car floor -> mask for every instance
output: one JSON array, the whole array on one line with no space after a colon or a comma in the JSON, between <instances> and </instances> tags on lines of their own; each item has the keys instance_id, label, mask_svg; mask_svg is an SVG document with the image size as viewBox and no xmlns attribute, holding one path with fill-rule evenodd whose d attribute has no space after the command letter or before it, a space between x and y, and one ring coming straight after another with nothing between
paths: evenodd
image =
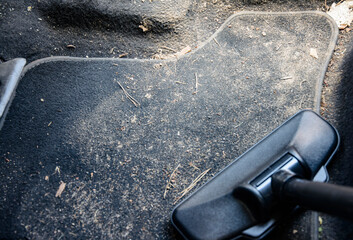
<instances>
[{"instance_id":1,"label":"car floor","mask_svg":"<svg viewBox=\"0 0 353 240\"><path fill-rule=\"evenodd\" d=\"M29 63L42 58L53 56L66 56L90 58L97 57L103 58L160 59L169 58L189 45L193 50L207 39L234 13L242 11L269 11L273 12L314 10L325 11L325 1L276 1L246 0L242 1L220 0L184 0L175 5L170 1L123 1L116 3L107 0L83 1L79 3L72 3L72 1L3 0L0 4L0 61L6 61L18 57L26 58ZM337 128L341 136L342 143L339 151L328 167L330 182L353 187L353 163L350 158L353 154L353 128L351 123L353 116L352 99L353 87L351 70L353 66L353 50L352 46L353 32L348 29L340 31L336 48L326 73L323 85L320 114ZM316 221L318 232L312 233L313 215L311 211L301 211L285 220L268 238L271 239L353 239L352 223L348 221L324 214L318 213ZM1 163L0 168L5 169L6 156L0 156ZM11 236L0 232L0 238L11 238ZM167 238L176 235L172 234L160 238ZM326 1L329 6L333 1Z\"/></svg>"}]
</instances>

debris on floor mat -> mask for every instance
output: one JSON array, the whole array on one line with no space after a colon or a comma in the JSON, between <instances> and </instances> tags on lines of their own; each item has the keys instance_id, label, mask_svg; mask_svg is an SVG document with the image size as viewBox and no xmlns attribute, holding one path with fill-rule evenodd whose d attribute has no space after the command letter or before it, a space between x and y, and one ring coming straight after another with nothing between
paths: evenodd
<instances>
[{"instance_id":1,"label":"debris on floor mat","mask_svg":"<svg viewBox=\"0 0 353 240\"><path fill-rule=\"evenodd\" d=\"M333 3L330 9L327 13L329 15L335 20L340 30L342 30L350 26L351 23L353 19L353 13L352 9L353 5L353 1L341 1L338 3Z\"/></svg>"},{"instance_id":2,"label":"debris on floor mat","mask_svg":"<svg viewBox=\"0 0 353 240\"><path fill-rule=\"evenodd\" d=\"M0 181L7 183L0 187L0 226L1 237L34 238L95 238L167 239L175 235L169 223L169 213L177 202L192 192L195 187L206 181L241 153L276 127L284 120L299 110L306 108L319 110L322 81L336 42L338 30L334 22L325 14L318 12L277 13L245 12L231 16L214 35L202 45L177 58L165 60L109 59L94 59L55 57L36 61L27 66L0 136L0 156L10 160L1 162ZM316 56L311 56L314 48Z\"/></svg>"}]
</instances>

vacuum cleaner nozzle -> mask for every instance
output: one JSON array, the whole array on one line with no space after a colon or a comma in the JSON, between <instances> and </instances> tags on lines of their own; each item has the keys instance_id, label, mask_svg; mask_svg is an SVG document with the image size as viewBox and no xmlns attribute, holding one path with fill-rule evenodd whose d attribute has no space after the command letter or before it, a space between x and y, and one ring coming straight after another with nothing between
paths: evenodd
<instances>
[{"instance_id":1,"label":"vacuum cleaner nozzle","mask_svg":"<svg viewBox=\"0 0 353 240\"><path fill-rule=\"evenodd\" d=\"M304 110L296 114L229 165L175 208L172 214L172 222L175 228L187 239L233 239L239 237L254 239L260 238L267 234L283 216L290 213L296 207L295 203L281 201L281 197L273 190L276 183L278 188L282 189L282 182L293 177L312 180L320 169L324 169L338 148L339 142L339 136L336 129L314 112L309 110ZM273 175L277 176L275 184L273 179Z\"/></svg>"}]
</instances>

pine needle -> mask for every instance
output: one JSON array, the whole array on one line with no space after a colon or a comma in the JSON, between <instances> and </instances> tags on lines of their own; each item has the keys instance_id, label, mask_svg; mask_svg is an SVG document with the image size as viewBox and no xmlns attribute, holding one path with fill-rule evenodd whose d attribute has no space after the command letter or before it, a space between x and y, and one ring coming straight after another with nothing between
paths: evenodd
<instances>
[{"instance_id":1,"label":"pine needle","mask_svg":"<svg viewBox=\"0 0 353 240\"><path fill-rule=\"evenodd\" d=\"M175 199L174 204L177 202L188 193L197 185L197 183L212 169L210 168L208 169L203 172L195 179L194 179L192 183L180 193L180 196Z\"/></svg>"}]
</instances>

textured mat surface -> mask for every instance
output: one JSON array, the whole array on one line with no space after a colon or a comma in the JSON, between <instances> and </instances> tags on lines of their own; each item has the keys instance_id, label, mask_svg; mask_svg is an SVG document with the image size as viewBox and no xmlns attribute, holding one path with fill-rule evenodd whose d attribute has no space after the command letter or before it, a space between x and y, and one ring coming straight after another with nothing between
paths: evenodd
<instances>
[{"instance_id":1,"label":"textured mat surface","mask_svg":"<svg viewBox=\"0 0 353 240\"><path fill-rule=\"evenodd\" d=\"M210 169L198 184L204 182L299 109L306 108L319 110L321 83L335 44L337 33L334 23L324 14L312 12L302 13L245 13L234 15L203 45L178 59L164 60L129 60L52 58L40 60L28 65L0 135L0 179L3 184L0 189L0 237L57 238L172 238L174 234L169 223L170 212L180 197L182 190L188 187L201 173ZM66 183L65 188L60 195L57 190Z\"/></svg>"}]
</instances>

